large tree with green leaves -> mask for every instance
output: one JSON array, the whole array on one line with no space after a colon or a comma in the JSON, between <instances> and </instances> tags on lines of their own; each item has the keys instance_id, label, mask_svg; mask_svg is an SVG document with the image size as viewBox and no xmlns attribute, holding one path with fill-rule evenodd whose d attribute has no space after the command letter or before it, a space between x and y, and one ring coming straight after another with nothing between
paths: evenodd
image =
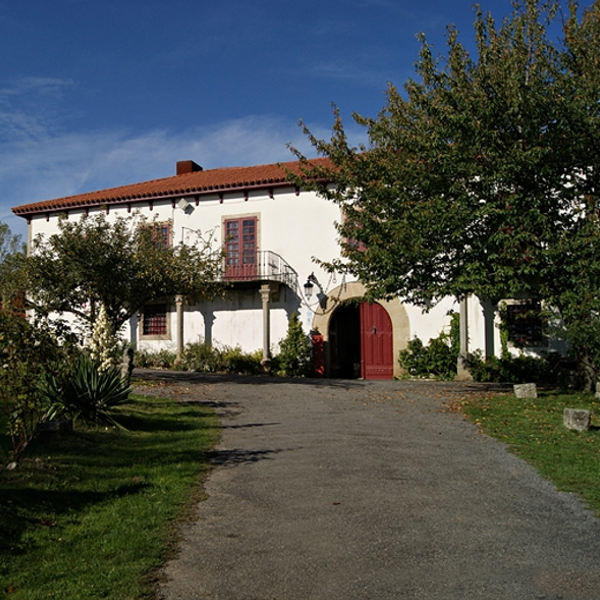
<instances>
[{"instance_id":1,"label":"large tree with green leaves","mask_svg":"<svg viewBox=\"0 0 600 600\"><path fill-rule=\"evenodd\" d=\"M0 306L5 309L12 308L20 308L20 300L25 288L24 272L23 268L25 257L25 247L20 238L20 236L12 234L8 225L0 222Z\"/></svg>"},{"instance_id":2,"label":"large tree with green leaves","mask_svg":"<svg viewBox=\"0 0 600 600\"><path fill-rule=\"evenodd\" d=\"M331 140L319 140L306 131L319 154L330 158L331 166L305 170L302 185L316 189L343 208L344 220L338 225L345 256L328 267L357 275L366 284L370 298L399 296L425 306L448 294L459 298L472 293L492 301L524 295L549 301L562 318L577 356L586 366L590 379L600 364L600 192L598 186L600 174L600 1L580 13L577 4L571 2L567 16L559 12L559 2L515 1L513 15L498 25L491 16L476 10L474 55L467 51L454 28L448 28L446 56L436 57L424 36L416 68L417 78L406 82L403 93L390 84L385 107L375 119L354 115L355 120L367 129L369 143L358 148L350 147L337 110ZM551 41L548 29L560 13L564 33L558 41Z\"/></svg>"},{"instance_id":3,"label":"large tree with green leaves","mask_svg":"<svg viewBox=\"0 0 600 600\"><path fill-rule=\"evenodd\" d=\"M212 246L210 236L203 238L199 233L194 244L182 244L172 245L164 243L162 225L136 217L108 220L104 214L93 215L76 220L60 219L58 232L46 237L38 237L34 242L32 252L28 259L29 290L28 299L35 310L42 313L71 313L92 328L102 304L114 334L131 317L147 304L160 299L171 299L182 294L189 302L212 297L220 291L221 253Z\"/></svg>"}]
</instances>

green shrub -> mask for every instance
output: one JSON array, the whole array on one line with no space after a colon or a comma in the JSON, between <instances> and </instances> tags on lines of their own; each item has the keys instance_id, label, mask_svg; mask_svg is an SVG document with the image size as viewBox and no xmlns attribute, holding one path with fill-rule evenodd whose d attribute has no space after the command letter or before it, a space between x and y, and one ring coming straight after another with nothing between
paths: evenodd
<instances>
[{"instance_id":1,"label":"green shrub","mask_svg":"<svg viewBox=\"0 0 600 600\"><path fill-rule=\"evenodd\" d=\"M560 374L558 354L546 357L514 356L509 353L506 335L501 335L502 347L502 358L494 356L483 358L481 351L474 352L469 359L469 370L475 381L482 382L497 382L520 383L524 382L541 383L555 383ZM441 333L437 338L431 339L426 347L418 337L409 342L406 349L399 352L399 364L410 377L433 377L441 379L453 379L456 374L457 359L459 352L459 313L453 313L451 319L450 333Z\"/></svg>"},{"instance_id":2,"label":"green shrub","mask_svg":"<svg viewBox=\"0 0 600 600\"><path fill-rule=\"evenodd\" d=\"M429 376L430 372L427 359L427 350L420 338L416 337L409 341L406 348L400 351L399 356L399 365L405 370L408 375L415 377L420 377Z\"/></svg>"},{"instance_id":3,"label":"green shrub","mask_svg":"<svg viewBox=\"0 0 600 600\"><path fill-rule=\"evenodd\" d=\"M286 376L299 377L310 376L314 374L312 363L312 349L310 338L306 335L298 318L295 312L290 317L288 323L288 328L286 337L280 343L280 352L277 358L278 368L277 373Z\"/></svg>"},{"instance_id":4,"label":"green shrub","mask_svg":"<svg viewBox=\"0 0 600 600\"><path fill-rule=\"evenodd\" d=\"M493 356L484 358L479 350L469 358L469 370L475 381L482 382L497 382L520 383L526 382L537 383L555 383L559 374L558 359L553 355L548 357L514 356L507 353L501 358Z\"/></svg>"},{"instance_id":5,"label":"green shrub","mask_svg":"<svg viewBox=\"0 0 600 600\"><path fill-rule=\"evenodd\" d=\"M202 342L191 343L186 345L182 354L181 367L185 370L200 372L220 372L224 371L221 350L217 347Z\"/></svg>"},{"instance_id":6,"label":"green shrub","mask_svg":"<svg viewBox=\"0 0 600 600\"><path fill-rule=\"evenodd\" d=\"M201 342L187 344L183 352L181 362L179 366L185 370L200 372L215 373L258 374L262 372L262 351L257 351L250 353L245 352L238 346L234 347L211 345Z\"/></svg>"},{"instance_id":7,"label":"green shrub","mask_svg":"<svg viewBox=\"0 0 600 600\"><path fill-rule=\"evenodd\" d=\"M165 349L157 351L147 351L149 350L136 351L134 357L134 363L136 367L154 369L170 369L174 367L176 360L176 353Z\"/></svg>"},{"instance_id":8,"label":"green shrub","mask_svg":"<svg viewBox=\"0 0 600 600\"><path fill-rule=\"evenodd\" d=\"M399 363L409 376L416 377L433 377L441 379L453 379L457 371L457 362L459 351L459 313L453 313L451 319L450 333L443 332L436 338L429 340L429 344L425 347L419 338L415 338L409 342L406 349L399 351Z\"/></svg>"},{"instance_id":9,"label":"green shrub","mask_svg":"<svg viewBox=\"0 0 600 600\"><path fill-rule=\"evenodd\" d=\"M240 347L225 347L221 352L221 359L225 371L231 373L254 375L262 373L263 369L261 362L263 356L261 351L256 351L252 353L246 353L242 351Z\"/></svg>"},{"instance_id":10,"label":"green shrub","mask_svg":"<svg viewBox=\"0 0 600 600\"><path fill-rule=\"evenodd\" d=\"M85 422L106 425L119 425L112 416L111 412L113 408L127 402L131 388L123 380L119 369L114 367L102 370L88 355L82 354L77 362L72 372L60 377L49 375L44 379L40 387L42 394L46 399L49 405L46 415L47 419L66 418L75 420L80 419Z\"/></svg>"}]
</instances>

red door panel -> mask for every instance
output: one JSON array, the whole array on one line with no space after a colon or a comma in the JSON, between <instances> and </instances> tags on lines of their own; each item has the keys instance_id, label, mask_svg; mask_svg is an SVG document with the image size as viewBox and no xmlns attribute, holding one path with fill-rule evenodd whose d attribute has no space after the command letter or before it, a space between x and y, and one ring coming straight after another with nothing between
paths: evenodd
<instances>
[{"instance_id":1,"label":"red door panel","mask_svg":"<svg viewBox=\"0 0 600 600\"><path fill-rule=\"evenodd\" d=\"M360 307L361 351L361 374L364 379L393 379L393 333L391 320L386 310L380 305L376 303L371 304L363 303Z\"/></svg>"}]
</instances>

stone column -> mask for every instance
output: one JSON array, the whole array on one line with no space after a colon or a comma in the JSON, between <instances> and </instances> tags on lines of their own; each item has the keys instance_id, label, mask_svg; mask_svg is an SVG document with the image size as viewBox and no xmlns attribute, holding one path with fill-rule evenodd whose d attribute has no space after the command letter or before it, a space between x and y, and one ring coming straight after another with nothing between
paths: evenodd
<instances>
[{"instance_id":1,"label":"stone column","mask_svg":"<svg viewBox=\"0 0 600 600\"><path fill-rule=\"evenodd\" d=\"M212 331L214 323L216 319L214 311L209 308L205 308L207 309L201 311L204 321L204 342L207 346L212 347Z\"/></svg>"},{"instance_id":2,"label":"stone column","mask_svg":"<svg viewBox=\"0 0 600 600\"><path fill-rule=\"evenodd\" d=\"M468 368L469 343L468 328L468 296L464 296L460 301L460 350L457 362L457 371L456 380L465 381L473 380Z\"/></svg>"},{"instance_id":3,"label":"stone column","mask_svg":"<svg viewBox=\"0 0 600 600\"><path fill-rule=\"evenodd\" d=\"M181 295L177 295L175 299L176 307L177 333L177 356L176 360L179 361L182 359L183 350L184 346L184 321L183 298Z\"/></svg>"},{"instance_id":4,"label":"stone column","mask_svg":"<svg viewBox=\"0 0 600 600\"><path fill-rule=\"evenodd\" d=\"M270 310L271 288L269 284L262 284L259 291L262 300L263 318L263 358L261 362L265 371L269 372L271 363L270 352Z\"/></svg>"}]
</instances>

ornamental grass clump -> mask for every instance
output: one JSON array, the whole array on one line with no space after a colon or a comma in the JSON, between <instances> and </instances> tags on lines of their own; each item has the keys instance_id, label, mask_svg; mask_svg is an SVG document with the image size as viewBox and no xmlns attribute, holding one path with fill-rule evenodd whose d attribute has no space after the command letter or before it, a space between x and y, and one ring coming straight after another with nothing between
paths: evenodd
<instances>
[{"instance_id":1,"label":"ornamental grass clump","mask_svg":"<svg viewBox=\"0 0 600 600\"><path fill-rule=\"evenodd\" d=\"M88 354L82 354L77 362L73 371L68 376L61 378L50 376L45 379L41 387L41 391L47 400L49 405L46 415L47 420L64 418L83 421L89 423L122 427L115 419L111 413L114 408L127 402L131 388L122 378L119 369L115 367L101 368Z\"/></svg>"}]
</instances>

